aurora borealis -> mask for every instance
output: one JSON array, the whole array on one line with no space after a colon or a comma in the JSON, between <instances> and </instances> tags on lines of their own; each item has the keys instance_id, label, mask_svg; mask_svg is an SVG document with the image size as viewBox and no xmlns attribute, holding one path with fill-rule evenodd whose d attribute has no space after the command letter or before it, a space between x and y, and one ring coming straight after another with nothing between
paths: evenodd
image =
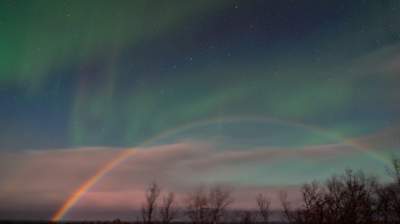
<instances>
[{"instance_id":1,"label":"aurora borealis","mask_svg":"<svg viewBox=\"0 0 400 224\"><path fill-rule=\"evenodd\" d=\"M101 213L106 218L115 217L118 209L128 211L140 204L142 186L155 178L167 188L180 192L199 183L229 183L235 186L238 197L263 189L268 192L278 188L291 189L306 181L325 177L346 168L361 169L385 179L385 167L392 156L397 154L400 144L400 3L396 1L212 1L18 1L0 0L0 148L0 200L7 203L0 205L0 218L49 218L74 190L123 149L137 149L138 155L126 160L98 181L82 198L67 218L92 218Z\"/></svg>"}]
</instances>

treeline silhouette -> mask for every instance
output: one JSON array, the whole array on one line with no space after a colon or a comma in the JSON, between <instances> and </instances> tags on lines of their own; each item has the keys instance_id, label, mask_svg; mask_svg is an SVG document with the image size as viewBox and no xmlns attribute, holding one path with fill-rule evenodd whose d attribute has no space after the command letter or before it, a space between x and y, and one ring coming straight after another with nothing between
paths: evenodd
<instances>
[{"instance_id":1,"label":"treeline silhouette","mask_svg":"<svg viewBox=\"0 0 400 224\"><path fill-rule=\"evenodd\" d=\"M301 198L299 202L288 201L287 193L282 191L279 196L283 220L288 223L299 224L372 224L376 223L383 224L400 223L400 159L393 159L392 166L387 169L392 181L386 183L381 183L376 178L361 171L346 170L343 174L332 176L324 182L313 181L305 184L300 188ZM159 201L161 189L156 183L152 183L146 190L146 199L141 209L142 222L146 224L152 224L156 222L167 224L177 220L178 216L184 216L191 224L208 224L231 223L249 224L258 223L266 224L271 223L271 199L259 193L255 199L255 207L247 210L227 211L234 201L231 188L225 186L199 187L187 194L178 210L174 193L170 192Z\"/></svg>"},{"instance_id":2,"label":"treeline silhouette","mask_svg":"<svg viewBox=\"0 0 400 224\"><path fill-rule=\"evenodd\" d=\"M346 223L363 224L380 223L385 224L400 223L400 160L395 158L392 162L392 167L387 170L393 180L387 184L379 183L375 177L368 176L361 171L355 172L351 170L346 170L344 174L333 176L323 183L314 181L304 185L301 189L301 201L300 206L293 208L287 198L285 193L281 193L280 198L281 203L286 220L290 223L305 224L323 224Z\"/></svg>"},{"instance_id":3,"label":"treeline silhouette","mask_svg":"<svg viewBox=\"0 0 400 224\"><path fill-rule=\"evenodd\" d=\"M63 223L125 223L148 224L168 224L173 223L188 224L261 224L282 223L307 224L400 224L400 159L393 159L391 167L387 167L387 172L390 177L390 181L384 183L380 182L376 178L361 171L347 170L341 174L332 176L323 182L312 181L303 185L300 190L301 196L299 201L293 201L289 200L286 192L280 191L279 196L281 222L271 221L271 214L275 214L277 210L271 211L271 199L260 193L254 199L254 207L243 210L232 209L231 206L234 201L232 187L219 185L209 187L200 186L187 193L179 202L173 192L162 193L160 186L155 182L149 184L145 190L145 199L141 207L140 214L135 222L123 222L117 219L111 222L59 222ZM5 223L25 223L27 222L9 221ZM53 222L29 222L33 223L55 223Z\"/></svg>"}]
</instances>

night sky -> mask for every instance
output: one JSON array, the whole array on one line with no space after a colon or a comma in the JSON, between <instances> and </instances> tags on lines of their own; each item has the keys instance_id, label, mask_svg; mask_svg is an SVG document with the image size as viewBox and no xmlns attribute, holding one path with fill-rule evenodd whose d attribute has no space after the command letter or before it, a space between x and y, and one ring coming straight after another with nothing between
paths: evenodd
<instances>
[{"instance_id":1,"label":"night sky","mask_svg":"<svg viewBox=\"0 0 400 224\"><path fill-rule=\"evenodd\" d=\"M132 149L140 152L116 167L95 184L66 215L65 219L131 217L129 212L141 202L143 185L152 180L158 180L163 187L180 193L198 184L228 183L236 187L239 207L251 204L242 195L263 191L271 193L279 189L294 189L305 181L324 178L348 168L362 169L385 180L385 171L391 157L397 154L400 144L400 1L296 1L292 0L264 1L24 1L0 0L0 202L0 218L49 218L80 185L123 149Z\"/></svg>"}]
</instances>

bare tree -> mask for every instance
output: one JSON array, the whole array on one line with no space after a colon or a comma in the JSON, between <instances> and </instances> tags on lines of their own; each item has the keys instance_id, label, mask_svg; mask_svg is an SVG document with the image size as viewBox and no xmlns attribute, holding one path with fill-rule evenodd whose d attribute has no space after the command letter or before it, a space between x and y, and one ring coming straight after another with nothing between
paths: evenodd
<instances>
[{"instance_id":1,"label":"bare tree","mask_svg":"<svg viewBox=\"0 0 400 224\"><path fill-rule=\"evenodd\" d=\"M286 191L280 191L279 194L279 199L282 209L282 215L286 220L287 222L292 223L291 218L291 214L290 214L292 210L290 204L290 202L288 200L288 196Z\"/></svg>"},{"instance_id":2,"label":"bare tree","mask_svg":"<svg viewBox=\"0 0 400 224\"><path fill-rule=\"evenodd\" d=\"M232 191L230 188L221 186L222 185L218 185L211 188L210 188L208 196L210 222L214 224L216 224L220 222L225 213L227 208L233 203Z\"/></svg>"},{"instance_id":3,"label":"bare tree","mask_svg":"<svg viewBox=\"0 0 400 224\"><path fill-rule=\"evenodd\" d=\"M290 201L288 200L288 196L286 191L280 191L279 195L279 199L282 207L283 217L285 218L288 223L296 223L295 213L294 210L291 205Z\"/></svg>"},{"instance_id":4,"label":"bare tree","mask_svg":"<svg viewBox=\"0 0 400 224\"><path fill-rule=\"evenodd\" d=\"M301 189L302 201L301 205L295 209L292 208L290 203L288 200L286 192L280 192L280 199L281 205L283 209L284 216L289 223L306 224L324 224L324 196L323 191L320 184L316 182L312 182L311 184L307 184L303 185Z\"/></svg>"},{"instance_id":5,"label":"bare tree","mask_svg":"<svg viewBox=\"0 0 400 224\"><path fill-rule=\"evenodd\" d=\"M393 197L393 191L390 189L391 187L390 183L389 185L383 185L378 187L376 191L377 196L378 198L377 207L376 207L379 218L380 217L382 224L387 224L394 223L396 219L396 215L393 214L393 201L397 199Z\"/></svg>"},{"instance_id":6,"label":"bare tree","mask_svg":"<svg viewBox=\"0 0 400 224\"><path fill-rule=\"evenodd\" d=\"M161 206L160 207L160 214L161 220L163 224L167 224L171 223L171 221L175 219L178 213L178 212L175 201L175 195L172 191L165 196L163 197Z\"/></svg>"},{"instance_id":7,"label":"bare tree","mask_svg":"<svg viewBox=\"0 0 400 224\"><path fill-rule=\"evenodd\" d=\"M239 220L239 224L253 224L254 222L254 213L253 215L252 211L248 210L243 210L245 211L239 211L238 216Z\"/></svg>"},{"instance_id":8,"label":"bare tree","mask_svg":"<svg viewBox=\"0 0 400 224\"><path fill-rule=\"evenodd\" d=\"M392 166L395 182L394 184L393 184L389 187L390 189L393 207L394 212L398 222L400 222L400 158L394 158L392 161Z\"/></svg>"},{"instance_id":9,"label":"bare tree","mask_svg":"<svg viewBox=\"0 0 400 224\"><path fill-rule=\"evenodd\" d=\"M150 184L146 190L145 198L145 202L142 206L141 212L143 220L143 222L147 224L152 224L154 215L157 208L157 201L159 197L161 190L157 183L154 182Z\"/></svg>"},{"instance_id":10,"label":"bare tree","mask_svg":"<svg viewBox=\"0 0 400 224\"><path fill-rule=\"evenodd\" d=\"M261 216L263 223L267 224L268 222L269 224L270 212L270 207L271 201L266 196L261 193L257 195L256 199L259 215Z\"/></svg>"},{"instance_id":11,"label":"bare tree","mask_svg":"<svg viewBox=\"0 0 400 224\"><path fill-rule=\"evenodd\" d=\"M389 175L391 175L391 176L394 180L397 185L400 185L400 159L398 158L393 158L392 161L392 165L388 170Z\"/></svg>"},{"instance_id":12,"label":"bare tree","mask_svg":"<svg viewBox=\"0 0 400 224\"><path fill-rule=\"evenodd\" d=\"M321 224L325 222L324 217L325 210L324 191L323 187L319 183L314 181L310 184L306 184L303 186L301 191L303 199L303 207L298 216L298 219L301 219L303 223L321 223Z\"/></svg>"},{"instance_id":13,"label":"bare tree","mask_svg":"<svg viewBox=\"0 0 400 224\"><path fill-rule=\"evenodd\" d=\"M375 192L377 182L375 178L367 177L362 171L354 172L350 170L346 170L345 174L341 176L339 180L343 185L341 194L342 198L339 205L337 205L340 209L341 218L344 222L349 223L372 223L375 215L374 204L374 200L373 196Z\"/></svg>"},{"instance_id":14,"label":"bare tree","mask_svg":"<svg viewBox=\"0 0 400 224\"><path fill-rule=\"evenodd\" d=\"M201 186L196 189L188 194L184 202L186 206L186 212L185 212L189 219L195 224L203 224L208 222L208 216L209 204L206 190L204 186Z\"/></svg>"},{"instance_id":15,"label":"bare tree","mask_svg":"<svg viewBox=\"0 0 400 224\"><path fill-rule=\"evenodd\" d=\"M388 170L388 174L393 178L393 182L380 187L377 192L378 198L378 211L382 218L384 223L400 223L400 159L394 158L392 161L392 166Z\"/></svg>"},{"instance_id":16,"label":"bare tree","mask_svg":"<svg viewBox=\"0 0 400 224\"><path fill-rule=\"evenodd\" d=\"M377 219L377 201L376 196L377 182L375 178L366 176L361 172L354 172L348 169L342 176L334 176L327 181L325 185L314 182L304 185L301 190L302 201L300 206L295 209L291 209L286 197L281 196L281 202L285 215L289 222L303 224L324 224L345 223L362 224L373 223L381 219Z\"/></svg>"}]
</instances>

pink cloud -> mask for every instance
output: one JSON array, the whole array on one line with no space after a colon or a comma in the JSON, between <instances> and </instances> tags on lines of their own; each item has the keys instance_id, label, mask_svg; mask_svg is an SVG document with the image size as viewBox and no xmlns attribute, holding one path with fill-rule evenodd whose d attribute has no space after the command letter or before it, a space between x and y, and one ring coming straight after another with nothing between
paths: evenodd
<instances>
[{"instance_id":1,"label":"pink cloud","mask_svg":"<svg viewBox=\"0 0 400 224\"><path fill-rule=\"evenodd\" d=\"M227 150L218 150L216 145L194 142L185 142L176 144L164 145L147 148L137 148L137 153L116 167L106 175L82 197L70 213L70 217L84 216L84 211L124 210L138 208L143 200L143 188L150 182L156 180L163 188L164 192L173 191L182 197L197 184L210 182L206 178L215 174L218 170L223 169L222 174L234 175L229 170L240 164L247 164L251 166L289 158L304 159L332 158L358 152L346 145L326 145L295 149L273 148L244 149L239 151ZM0 160L1 167L0 192L0 197L3 203L0 210L15 208L28 208L41 206L49 209L48 215L63 203L80 185L119 153L119 149L103 148L82 148L58 151L53 150L33 152L11 153L2 153ZM235 207L253 206L255 194L261 191L270 194L273 199L274 207L278 205L276 195L279 190L286 189L293 193L298 188L294 186L275 186L251 183L252 182L241 183L233 181L229 182L234 188L236 200Z\"/></svg>"}]
</instances>

